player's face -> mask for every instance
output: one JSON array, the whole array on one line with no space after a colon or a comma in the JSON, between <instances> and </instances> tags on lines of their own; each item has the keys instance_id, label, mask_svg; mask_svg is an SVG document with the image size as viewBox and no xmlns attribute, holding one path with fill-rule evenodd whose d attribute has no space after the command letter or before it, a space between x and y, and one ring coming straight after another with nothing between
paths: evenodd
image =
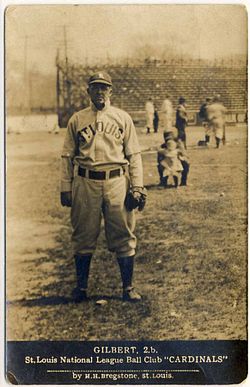
<instances>
[{"instance_id":1,"label":"player's face","mask_svg":"<svg viewBox=\"0 0 250 387\"><path fill-rule=\"evenodd\" d=\"M90 85L88 89L88 93L91 99L91 100L97 108L97 109L102 110L105 105L107 101L110 97L112 94L112 87L101 83L96 83L91 85Z\"/></svg>"}]
</instances>

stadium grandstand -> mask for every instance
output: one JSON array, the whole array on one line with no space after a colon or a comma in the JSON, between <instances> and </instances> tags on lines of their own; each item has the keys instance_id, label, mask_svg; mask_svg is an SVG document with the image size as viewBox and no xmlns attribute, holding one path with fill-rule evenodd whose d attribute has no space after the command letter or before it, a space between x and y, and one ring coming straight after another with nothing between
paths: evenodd
<instances>
[{"instance_id":1,"label":"stadium grandstand","mask_svg":"<svg viewBox=\"0 0 250 387\"><path fill-rule=\"evenodd\" d=\"M102 68L109 72L113 81L113 90L112 103L116 106L124 109L130 113L136 124L143 124L145 102L150 95L158 110L167 92L170 96L175 108L180 96L184 96L187 102L191 125L198 123L198 112L201 104L207 96L211 97L219 94L228 111L228 120L234 122L245 121L247 105L247 70L246 63L239 61L234 62L225 60L210 62L198 60L173 60L165 61L146 59L141 63L120 65L105 64ZM57 62L57 109L60 127L66 126L68 120L72 113L88 106L88 97L86 93L86 82L90 74L101 69L100 67L87 66Z\"/></svg>"}]
</instances>

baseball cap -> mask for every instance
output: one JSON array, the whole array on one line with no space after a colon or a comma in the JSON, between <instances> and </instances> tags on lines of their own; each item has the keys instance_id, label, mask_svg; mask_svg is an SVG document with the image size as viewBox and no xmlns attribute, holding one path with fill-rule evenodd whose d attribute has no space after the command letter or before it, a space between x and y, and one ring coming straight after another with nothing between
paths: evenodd
<instances>
[{"instance_id":1,"label":"baseball cap","mask_svg":"<svg viewBox=\"0 0 250 387\"><path fill-rule=\"evenodd\" d=\"M179 103L183 103L186 102L185 98L184 97L180 97L179 99Z\"/></svg>"},{"instance_id":2,"label":"baseball cap","mask_svg":"<svg viewBox=\"0 0 250 387\"><path fill-rule=\"evenodd\" d=\"M96 73L95 73L90 77L88 81L88 85L94 84L96 83L100 83L105 84L111 86L112 86L112 80L108 73L104 71L100 71Z\"/></svg>"},{"instance_id":3,"label":"baseball cap","mask_svg":"<svg viewBox=\"0 0 250 387\"><path fill-rule=\"evenodd\" d=\"M174 139L174 135L173 131L167 131L169 132L164 132L163 135L165 141L167 141L171 139L172 140Z\"/></svg>"}]
</instances>

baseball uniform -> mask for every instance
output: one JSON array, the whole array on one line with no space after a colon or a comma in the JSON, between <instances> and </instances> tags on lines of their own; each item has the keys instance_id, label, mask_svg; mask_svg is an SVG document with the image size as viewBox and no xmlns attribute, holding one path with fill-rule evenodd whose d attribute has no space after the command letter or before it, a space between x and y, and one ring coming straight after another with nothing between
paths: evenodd
<instances>
[{"instance_id":1,"label":"baseball uniform","mask_svg":"<svg viewBox=\"0 0 250 387\"><path fill-rule=\"evenodd\" d=\"M211 129L208 124L207 110L207 106L208 108L210 102L210 98L207 98L205 103L202 104L200 108L199 115L201 121L202 121L205 132L205 142L208 144L210 140L211 133Z\"/></svg>"},{"instance_id":2,"label":"baseball uniform","mask_svg":"<svg viewBox=\"0 0 250 387\"><path fill-rule=\"evenodd\" d=\"M105 229L109 250L116 252L118 256L131 256L135 254L136 240L134 233L135 221L133 212L127 212L124 206L125 197L129 184L128 176L124 173L130 156L137 155L135 164L130 172L130 178L132 186L143 186L142 175L142 166L138 141L134 125L130 116L124 111L114 107L107 103L104 109L100 111L93 105L73 115L69 122L62 155L62 176L61 191L72 191L73 199L71 213L71 219L73 228L72 243L74 253L93 253L100 230L101 218L103 212L105 220Z\"/></svg>"},{"instance_id":3,"label":"baseball uniform","mask_svg":"<svg viewBox=\"0 0 250 387\"><path fill-rule=\"evenodd\" d=\"M226 108L221 103L217 102L213 102L207 106L207 115L209 128L214 132L216 138L220 139L221 140L223 136L223 130L225 122L225 120Z\"/></svg>"},{"instance_id":4,"label":"baseball uniform","mask_svg":"<svg viewBox=\"0 0 250 387\"><path fill-rule=\"evenodd\" d=\"M180 139L184 144L186 149L186 134L185 129L187 125L187 114L185 106L181 103L180 103L177 108L176 113L176 127L178 131L178 139Z\"/></svg>"},{"instance_id":5,"label":"baseball uniform","mask_svg":"<svg viewBox=\"0 0 250 387\"><path fill-rule=\"evenodd\" d=\"M112 79L105 71L100 71L89 78L87 91L89 95L91 103L89 107L73 115L69 122L63 149L62 160L61 205L71 207L72 237L72 244L74 255L77 279L77 287L72 291L73 300L78 303L87 300L87 289L90 264L100 230L102 214L104 218L105 232L109 250L116 253L121 275L123 287L123 301L137 302L141 300L141 295L135 291L132 284L136 239L134 234L135 222L133 209L138 207L141 211L145 205L146 193L143 187L142 174L142 163L137 136L131 117L125 112L110 105L110 97L112 93ZM128 192L130 185L132 189Z\"/></svg>"},{"instance_id":6,"label":"baseball uniform","mask_svg":"<svg viewBox=\"0 0 250 387\"><path fill-rule=\"evenodd\" d=\"M152 128L153 131L153 127L154 111L154 105L152 101L150 100L148 100L145 105L146 117L146 122L147 132L149 133Z\"/></svg>"},{"instance_id":7,"label":"baseball uniform","mask_svg":"<svg viewBox=\"0 0 250 387\"><path fill-rule=\"evenodd\" d=\"M167 132L172 130L173 112L173 108L172 103L168 98L164 100L161 107L162 116L163 124L163 128L164 132Z\"/></svg>"}]
</instances>

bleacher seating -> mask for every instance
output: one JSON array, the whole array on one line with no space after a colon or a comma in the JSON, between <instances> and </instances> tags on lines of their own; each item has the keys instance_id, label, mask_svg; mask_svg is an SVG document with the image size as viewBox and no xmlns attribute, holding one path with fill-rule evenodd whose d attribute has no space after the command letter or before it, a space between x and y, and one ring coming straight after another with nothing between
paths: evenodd
<instances>
[{"instance_id":1,"label":"bleacher seating","mask_svg":"<svg viewBox=\"0 0 250 387\"><path fill-rule=\"evenodd\" d=\"M147 98L151 96L158 110L167 92L171 97L174 107L176 107L179 96L185 96L189 110L194 111L198 111L201 104L207 96L212 96L219 94L224 104L230 111L237 112L246 111L247 105L247 71L246 66L225 66L198 64L194 62L193 64L176 64L171 62L169 63L158 63L144 64L133 66L110 65L106 69L111 75L113 82L113 90L112 103L116 106L124 109L131 113L143 111ZM62 117L66 117L74 111L82 108L86 106L88 99L86 92L86 83L90 73L100 70L96 67L86 67L78 65L69 66L67 74L65 68L61 64L60 69L60 109Z\"/></svg>"}]
</instances>

